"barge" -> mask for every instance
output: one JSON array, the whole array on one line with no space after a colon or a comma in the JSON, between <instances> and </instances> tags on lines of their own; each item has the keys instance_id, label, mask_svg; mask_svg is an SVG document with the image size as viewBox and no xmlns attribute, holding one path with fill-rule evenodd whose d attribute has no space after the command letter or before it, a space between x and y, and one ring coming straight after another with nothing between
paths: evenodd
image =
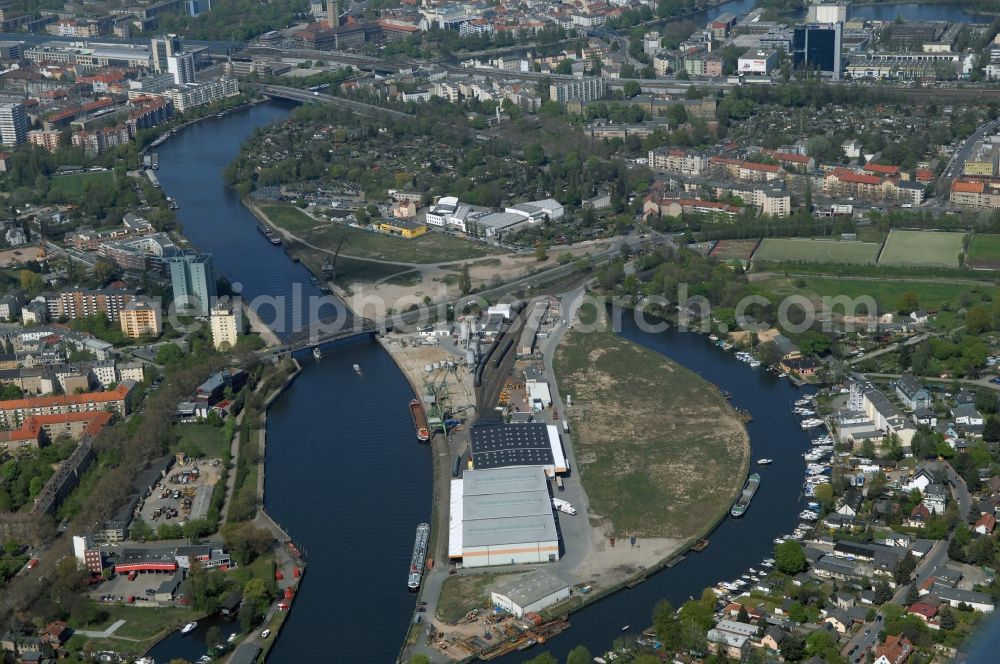
<instances>
[{"instance_id":1,"label":"barge","mask_svg":"<svg viewBox=\"0 0 1000 664\"><path fill-rule=\"evenodd\" d=\"M417 439L422 442L427 442L430 437L426 416L422 405L419 400L415 399L410 401L409 406L415 429Z\"/></svg>"},{"instance_id":2,"label":"barge","mask_svg":"<svg viewBox=\"0 0 1000 664\"><path fill-rule=\"evenodd\" d=\"M408 589L413 592L419 589L427 553L430 528L430 524L422 523L417 526L415 539L408 579Z\"/></svg>"},{"instance_id":3,"label":"barge","mask_svg":"<svg viewBox=\"0 0 1000 664\"><path fill-rule=\"evenodd\" d=\"M743 515L746 511L760 483L760 475L755 473L749 476L746 484L736 502L730 510L732 516L737 518Z\"/></svg>"}]
</instances>

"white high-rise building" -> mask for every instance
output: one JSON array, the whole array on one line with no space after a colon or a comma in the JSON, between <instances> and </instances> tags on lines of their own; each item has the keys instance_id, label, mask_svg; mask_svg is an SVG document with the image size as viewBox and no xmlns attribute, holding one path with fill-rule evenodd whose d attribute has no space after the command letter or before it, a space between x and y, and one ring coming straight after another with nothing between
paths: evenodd
<instances>
[{"instance_id":1,"label":"white high-rise building","mask_svg":"<svg viewBox=\"0 0 1000 664\"><path fill-rule=\"evenodd\" d=\"M815 23L828 24L842 23L846 21L848 14L848 3L842 2L837 2L831 3L820 0L808 7L807 22Z\"/></svg>"},{"instance_id":2,"label":"white high-rise building","mask_svg":"<svg viewBox=\"0 0 1000 664\"><path fill-rule=\"evenodd\" d=\"M28 118L24 106L18 103L0 104L0 143L7 146L16 146L22 144L27 140Z\"/></svg>"},{"instance_id":3,"label":"white high-rise building","mask_svg":"<svg viewBox=\"0 0 1000 664\"><path fill-rule=\"evenodd\" d=\"M179 38L175 35L166 35L157 37L151 39L152 64L154 71L165 74L168 70L168 59L169 57L181 52L181 43Z\"/></svg>"},{"instance_id":4,"label":"white high-rise building","mask_svg":"<svg viewBox=\"0 0 1000 664\"><path fill-rule=\"evenodd\" d=\"M229 303L220 303L211 310L210 322L213 344L217 350L232 349L235 345L242 329L242 312L240 308Z\"/></svg>"},{"instance_id":5,"label":"white high-rise building","mask_svg":"<svg viewBox=\"0 0 1000 664\"><path fill-rule=\"evenodd\" d=\"M174 84L183 84L195 82L195 72L193 55L189 53L179 53L167 57L167 70L173 76Z\"/></svg>"}]
</instances>

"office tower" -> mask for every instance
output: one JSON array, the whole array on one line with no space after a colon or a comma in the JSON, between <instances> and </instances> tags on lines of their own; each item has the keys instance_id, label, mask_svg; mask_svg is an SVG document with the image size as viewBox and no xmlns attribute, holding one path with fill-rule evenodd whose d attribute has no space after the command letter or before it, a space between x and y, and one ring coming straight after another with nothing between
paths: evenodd
<instances>
[{"instance_id":1,"label":"office tower","mask_svg":"<svg viewBox=\"0 0 1000 664\"><path fill-rule=\"evenodd\" d=\"M196 254L192 252L186 252L168 259L175 309L201 316L207 316L216 296L216 282L210 254Z\"/></svg>"},{"instance_id":2,"label":"office tower","mask_svg":"<svg viewBox=\"0 0 1000 664\"><path fill-rule=\"evenodd\" d=\"M841 61L842 39L842 24L838 23L831 25L810 24L798 26L794 30L792 43L793 65L795 69L818 72L831 75L835 79L839 79L842 66Z\"/></svg>"},{"instance_id":3,"label":"office tower","mask_svg":"<svg viewBox=\"0 0 1000 664\"><path fill-rule=\"evenodd\" d=\"M175 35L166 35L157 37L151 39L152 62L153 69L159 73L164 73L168 72L168 58L181 52L181 46L180 39Z\"/></svg>"},{"instance_id":4,"label":"office tower","mask_svg":"<svg viewBox=\"0 0 1000 664\"><path fill-rule=\"evenodd\" d=\"M18 103L0 104L0 143L7 146L18 146L27 140L28 118L24 106Z\"/></svg>"}]
</instances>

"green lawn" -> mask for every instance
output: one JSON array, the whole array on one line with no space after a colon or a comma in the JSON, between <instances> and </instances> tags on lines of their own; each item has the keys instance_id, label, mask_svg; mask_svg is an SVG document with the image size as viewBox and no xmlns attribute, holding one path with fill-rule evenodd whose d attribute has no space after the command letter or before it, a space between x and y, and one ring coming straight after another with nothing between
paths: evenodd
<instances>
[{"instance_id":1,"label":"green lawn","mask_svg":"<svg viewBox=\"0 0 1000 664\"><path fill-rule=\"evenodd\" d=\"M189 456L197 458L221 458L223 454L229 447L229 441L224 440L223 428L201 423L183 423L175 425L175 429L178 439L178 449L185 452Z\"/></svg>"},{"instance_id":2,"label":"green lawn","mask_svg":"<svg viewBox=\"0 0 1000 664\"><path fill-rule=\"evenodd\" d=\"M1000 234L974 234L970 240L966 263L971 267L994 269L1000 269Z\"/></svg>"},{"instance_id":3,"label":"green lawn","mask_svg":"<svg viewBox=\"0 0 1000 664\"><path fill-rule=\"evenodd\" d=\"M573 440L580 476L593 513L610 520L614 533L653 537L669 537L685 540L702 534L705 528L724 515L744 480L749 451L746 431L728 403L710 383L662 355L625 340L608 330L571 331L557 349L554 365L561 391L573 396L574 407L567 412L574 432Z\"/></svg>"},{"instance_id":4,"label":"green lawn","mask_svg":"<svg viewBox=\"0 0 1000 664\"><path fill-rule=\"evenodd\" d=\"M973 294L976 301L980 299L976 294L987 293L994 297L1000 296L997 288L971 285L967 283L934 281L896 281L857 279L818 278L807 277L803 279L807 289L820 296L832 296L844 295L854 298L865 295L873 297L879 305L880 312L895 311L896 304L902 294L911 291L918 295L919 305L923 308L937 309L947 303L954 309L959 308L959 299L963 293ZM764 288L768 287L768 282L764 282Z\"/></svg>"},{"instance_id":5,"label":"green lawn","mask_svg":"<svg viewBox=\"0 0 1000 664\"><path fill-rule=\"evenodd\" d=\"M70 624L71 628L98 631L105 629L118 620L126 621L109 639L91 639L87 637L78 637L93 644L97 650L108 649L133 655L145 652L161 634L178 628L198 616L193 610L177 607L154 607L115 605L102 605L102 609L107 613L108 619L96 625L80 625Z\"/></svg>"},{"instance_id":6,"label":"green lawn","mask_svg":"<svg viewBox=\"0 0 1000 664\"><path fill-rule=\"evenodd\" d=\"M495 573L485 573L485 574L449 576L443 583L436 613L437 618L450 624L457 624L471 609L487 607L489 598L489 588L500 578L507 575Z\"/></svg>"},{"instance_id":7,"label":"green lawn","mask_svg":"<svg viewBox=\"0 0 1000 664\"><path fill-rule=\"evenodd\" d=\"M296 207L289 205L264 205L259 208L264 215L275 225L285 229L295 234L300 234L313 228L318 224L318 222Z\"/></svg>"},{"instance_id":8,"label":"green lawn","mask_svg":"<svg viewBox=\"0 0 1000 664\"><path fill-rule=\"evenodd\" d=\"M754 255L755 260L779 262L798 262L828 264L855 264L868 265L875 264L880 246L876 243L850 241L770 238L764 240Z\"/></svg>"},{"instance_id":9,"label":"green lawn","mask_svg":"<svg viewBox=\"0 0 1000 664\"><path fill-rule=\"evenodd\" d=\"M51 178L50 183L50 193L54 193L62 197L81 196L87 183L99 184L110 187L114 182L114 171L100 171L58 176Z\"/></svg>"},{"instance_id":10,"label":"green lawn","mask_svg":"<svg viewBox=\"0 0 1000 664\"><path fill-rule=\"evenodd\" d=\"M892 230L879 259L879 265L898 265L924 267L959 267L959 257L963 248L964 233L921 231L908 231Z\"/></svg>"},{"instance_id":11,"label":"green lawn","mask_svg":"<svg viewBox=\"0 0 1000 664\"><path fill-rule=\"evenodd\" d=\"M342 252L351 256L404 263L431 264L477 258L499 253L496 249L485 244L453 235L432 231L411 239L335 224L316 229L302 236L313 244L332 251L336 249L342 237L346 237Z\"/></svg>"}]
</instances>

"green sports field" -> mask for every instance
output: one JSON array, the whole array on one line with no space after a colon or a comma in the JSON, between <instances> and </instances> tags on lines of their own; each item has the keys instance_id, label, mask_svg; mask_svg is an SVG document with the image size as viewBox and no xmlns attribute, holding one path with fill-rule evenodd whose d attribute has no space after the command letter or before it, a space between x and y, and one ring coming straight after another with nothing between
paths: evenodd
<instances>
[{"instance_id":1,"label":"green sports field","mask_svg":"<svg viewBox=\"0 0 1000 664\"><path fill-rule=\"evenodd\" d=\"M970 240L966 263L969 267L983 269L1000 269L1000 234L974 234Z\"/></svg>"},{"instance_id":2,"label":"green sports field","mask_svg":"<svg viewBox=\"0 0 1000 664\"><path fill-rule=\"evenodd\" d=\"M830 264L845 264L858 265L875 264L880 246L878 243L828 240L770 238L764 240L754 256L754 260L776 262L796 262Z\"/></svg>"},{"instance_id":3,"label":"green sports field","mask_svg":"<svg viewBox=\"0 0 1000 664\"><path fill-rule=\"evenodd\" d=\"M964 233L922 231L911 231L891 230L879 260L879 266L952 267L956 269L959 265L959 256L962 252Z\"/></svg>"}]
</instances>

